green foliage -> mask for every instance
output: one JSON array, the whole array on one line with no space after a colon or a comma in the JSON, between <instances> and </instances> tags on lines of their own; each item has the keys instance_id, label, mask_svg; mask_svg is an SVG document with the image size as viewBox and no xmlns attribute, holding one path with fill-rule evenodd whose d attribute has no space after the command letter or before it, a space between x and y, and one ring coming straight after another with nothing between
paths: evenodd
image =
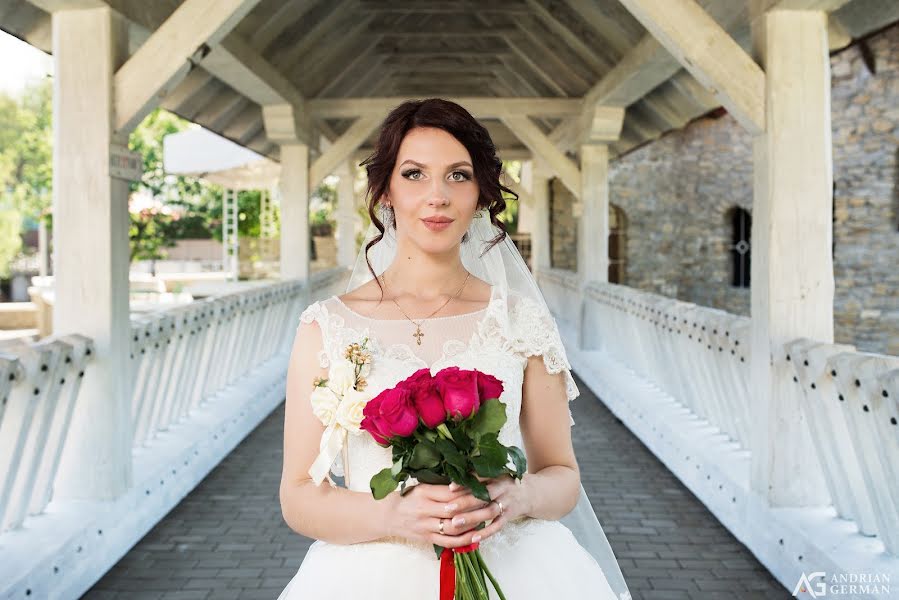
<instances>
[{"instance_id":1,"label":"green foliage","mask_svg":"<svg viewBox=\"0 0 899 600\"><path fill-rule=\"evenodd\" d=\"M9 267L10 261L21 251L22 239L20 235L21 223L21 216L18 211L10 209L5 209L0 208L0 278L6 278L10 276Z\"/></svg>"},{"instance_id":2,"label":"green foliage","mask_svg":"<svg viewBox=\"0 0 899 600\"><path fill-rule=\"evenodd\" d=\"M48 213L52 200L52 83L50 79L44 79L25 88L20 98L16 99L0 93L0 192L7 210L13 210L21 215L20 223L34 222Z\"/></svg>"}]
</instances>

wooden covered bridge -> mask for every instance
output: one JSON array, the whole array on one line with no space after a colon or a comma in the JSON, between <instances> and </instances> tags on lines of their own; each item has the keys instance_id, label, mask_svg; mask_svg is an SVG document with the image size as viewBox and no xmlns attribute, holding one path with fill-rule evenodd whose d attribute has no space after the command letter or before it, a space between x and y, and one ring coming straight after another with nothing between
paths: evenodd
<instances>
[{"instance_id":1,"label":"wooden covered bridge","mask_svg":"<svg viewBox=\"0 0 899 600\"><path fill-rule=\"evenodd\" d=\"M511 182L521 199L520 226L530 235L532 268L559 321L575 369L582 382L790 592L802 574L862 571L888 574L899 587L899 359L833 343L832 165L829 52L899 18L894 0L421 0L0 0L0 27L54 56L54 336L0 359L0 598L74 598L85 592L283 401L287 355L299 313L312 300L342 291L355 250L356 205L351 178L387 111L404 99L437 96L455 99L486 124L503 159L522 161L522 176ZM127 150L127 135L151 110L161 106L280 163L280 281L139 318L129 315L127 197L136 157ZM609 161L720 106L752 136L753 201L751 319L611 282ZM339 174L338 267L310 273L309 192L331 174ZM552 184L574 197L576 268L552 267L549 196Z\"/></svg>"}]
</instances>

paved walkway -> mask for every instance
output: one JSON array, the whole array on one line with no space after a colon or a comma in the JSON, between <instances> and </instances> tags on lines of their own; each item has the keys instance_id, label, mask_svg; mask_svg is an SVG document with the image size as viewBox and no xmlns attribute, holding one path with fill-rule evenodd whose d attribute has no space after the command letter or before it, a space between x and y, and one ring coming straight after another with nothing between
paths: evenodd
<instances>
[{"instance_id":1,"label":"paved walkway","mask_svg":"<svg viewBox=\"0 0 899 600\"><path fill-rule=\"evenodd\" d=\"M276 599L297 569L311 541L291 531L283 521L278 500L282 450L283 404L85 595L86 600L126 599L179 600ZM793 598L661 463L595 397L580 379L576 380L583 394L571 404L575 419L574 440L585 487L621 565L635 599L786 599Z\"/></svg>"}]
</instances>

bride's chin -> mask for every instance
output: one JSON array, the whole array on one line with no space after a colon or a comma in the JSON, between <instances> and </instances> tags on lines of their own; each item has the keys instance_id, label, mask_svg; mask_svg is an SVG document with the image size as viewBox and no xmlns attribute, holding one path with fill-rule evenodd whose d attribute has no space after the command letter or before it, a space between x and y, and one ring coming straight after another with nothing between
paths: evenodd
<instances>
[{"instance_id":1,"label":"bride's chin","mask_svg":"<svg viewBox=\"0 0 899 600\"><path fill-rule=\"evenodd\" d=\"M424 252L428 254L441 255L449 252L455 249L461 242L461 238L458 240L449 236L438 236L433 234L430 236L425 236L424 239L419 238L417 245Z\"/></svg>"}]
</instances>

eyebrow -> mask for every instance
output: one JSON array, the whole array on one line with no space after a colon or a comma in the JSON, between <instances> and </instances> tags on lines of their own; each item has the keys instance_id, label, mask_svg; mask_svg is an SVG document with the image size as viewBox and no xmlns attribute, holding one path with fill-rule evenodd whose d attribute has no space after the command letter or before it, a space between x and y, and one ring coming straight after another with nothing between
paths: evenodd
<instances>
[{"instance_id":1,"label":"eyebrow","mask_svg":"<svg viewBox=\"0 0 899 600\"><path fill-rule=\"evenodd\" d=\"M468 166L474 168L469 162L465 161L459 161L448 165L448 168L454 168L460 166ZM401 165L407 163L411 163L419 167L425 168L426 165L410 159L408 159L402 162Z\"/></svg>"}]
</instances>

